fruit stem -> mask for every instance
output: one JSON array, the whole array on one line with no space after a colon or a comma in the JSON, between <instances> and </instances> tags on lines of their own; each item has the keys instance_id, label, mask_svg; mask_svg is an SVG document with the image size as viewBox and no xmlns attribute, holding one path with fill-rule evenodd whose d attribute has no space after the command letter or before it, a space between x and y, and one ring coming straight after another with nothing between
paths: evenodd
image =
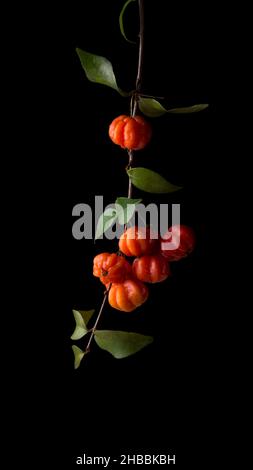
<instances>
[{"instance_id":1,"label":"fruit stem","mask_svg":"<svg viewBox=\"0 0 253 470\"><path fill-rule=\"evenodd\" d=\"M97 326L103 311L105 304L106 301L109 294L109 291L111 287L111 283L104 294L104 296L98 315L96 321L92 329L91 330L91 334L87 345L85 351L86 352L88 353L90 350L90 345L94 336Z\"/></svg>"},{"instance_id":2,"label":"fruit stem","mask_svg":"<svg viewBox=\"0 0 253 470\"><path fill-rule=\"evenodd\" d=\"M129 180L128 195L128 199L131 199L132 197L132 182L129 176ZM128 168L131 168L131 165L133 161L133 152L132 150L128 150L129 159Z\"/></svg>"}]
</instances>

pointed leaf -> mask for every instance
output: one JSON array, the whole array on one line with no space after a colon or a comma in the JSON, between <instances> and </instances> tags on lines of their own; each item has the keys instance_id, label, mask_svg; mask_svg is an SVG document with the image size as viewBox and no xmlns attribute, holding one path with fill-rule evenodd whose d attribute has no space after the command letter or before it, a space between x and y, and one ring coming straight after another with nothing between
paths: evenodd
<instances>
[{"instance_id":1,"label":"pointed leaf","mask_svg":"<svg viewBox=\"0 0 253 470\"><path fill-rule=\"evenodd\" d=\"M95 311L95 309L92 309L87 311L81 310L77 311L81 314L86 326L87 326L88 323Z\"/></svg>"},{"instance_id":2,"label":"pointed leaf","mask_svg":"<svg viewBox=\"0 0 253 470\"><path fill-rule=\"evenodd\" d=\"M119 20L119 22L120 30L123 36L127 42L134 44L137 42L133 41L132 41L128 39L125 33L124 24L124 15L125 11L130 3L131 3L137 0L127 0L127 1L124 5L120 13Z\"/></svg>"},{"instance_id":3,"label":"pointed leaf","mask_svg":"<svg viewBox=\"0 0 253 470\"><path fill-rule=\"evenodd\" d=\"M141 200L143 199L133 199L125 197L118 197L115 203L121 205L124 210L127 206L127 205L132 204L136 205L143 201Z\"/></svg>"},{"instance_id":4,"label":"pointed leaf","mask_svg":"<svg viewBox=\"0 0 253 470\"><path fill-rule=\"evenodd\" d=\"M174 185L168 181L159 174L146 168L138 167L127 170L128 175L131 180L133 185L139 189L151 193L169 193L174 192L182 188L181 187Z\"/></svg>"},{"instance_id":5,"label":"pointed leaf","mask_svg":"<svg viewBox=\"0 0 253 470\"><path fill-rule=\"evenodd\" d=\"M199 112L205 109L210 105L206 104L199 104L187 107L175 108L169 109L165 109L161 104L161 103L156 100L152 98L145 98L141 97L138 104L139 106L140 111L147 116L152 117L158 117L163 115L167 113L178 114L187 114Z\"/></svg>"},{"instance_id":6,"label":"pointed leaf","mask_svg":"<svg viewBox=\"0 0 253 470\"><path fill-rule=\"evenodd\" d=\"M158 117L163 115L166 114L167 110L156 100L152 98L145 98L141 97L139 100L138 105L141 112L145 115L149 117Z\"/></svg>"},{"instance_id":7,"label":"pointed leaf","mask_svg":"<svg viewBox=\"0 0 253 470\"><path fill-rule=\"evenodd\" d=\"M118 215L116 210L112 208L109 208L105 210L103 214L99 217L96 229L95 239L99 238L116 222Z\"/></svg>"},{"instance_id":8,"label":"pointed leaf","mask_svg":"<svg viewBox=\"0 0 253 470\"><path fill-rule=\"evenodd\" d=\"M208 108L209 104L199 104L191 106L169 109L167 111L168 113L179 114L188 114L200 112Z\"/></svg>"},{"instance_id":9,"label":"pointed leaf","mask_svg":"<svg viewBox=\"0 0 253 470\"><path fill-rule=\"evenodd\" d=\"M74 331L71 337L72 340L77 340L85 336L88 331L85 323L83 317L79 311L75 310L73 310L73 314L76 322L76 326Z\"/></svg>"},{"instance_id":10,"label":"pointed leaf","mask_svg":"<svg viewBox=\"0 0 253 470\"><path fill-rule=\"evenodd\" d=\"M83 358L87 353L87 351L84 351L82 350L78 347L74 345L73 344L72 348L74 355L74 368L77 369L80 365L81 362Z\"/></svg>"},{"instance_id":11,"label":"pointed leaf","mask_svg":"<svg viewBox=\"0 0 253 470\"><path fill-rule=\"evenodd\" d=\"M129 96L129 93L124 92L118 87L114 73L112 65L110 61L104 57L98 55L92 54L77 48L76 51L79 57L82 66L85 72L88 79L93 82L105 85L114 89L119 92L123 96Z\"/></svg>"},{"instance_id":12,"label":"pointed leaf","mask_svg":"<svg viewBox=\"0 0 253 470\"><path fill-rule=\"evenodd\" d=\"M154 341L151 336L146 336L141 334L128 332L119 331L103 330L96 330L95 335L95 340L98 346L112 354L115 358L119 359L127 357L137 352Z\"/></svg>"},{"instance_id":13,"label":"pointed leaf","mask_svg":"<svg viewBox=\"0 0 253 470\"><path fill-rule=\"evenodd\" d=\"M141 203L142 199L133 199L122 197L118 197L120 198L117 198L115 203L118 214L118 220L119 224L123 225L128 223L131 219L135 211L136 207L139 203ZM121 210L117 209L117 205L120 206Z\"/></svg>"}]
</instances>

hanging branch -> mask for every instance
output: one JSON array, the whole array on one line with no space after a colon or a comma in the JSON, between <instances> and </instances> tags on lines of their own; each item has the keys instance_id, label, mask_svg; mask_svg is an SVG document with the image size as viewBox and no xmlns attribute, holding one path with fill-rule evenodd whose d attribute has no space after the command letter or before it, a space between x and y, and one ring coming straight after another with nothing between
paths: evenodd
<instances>
[{"instance_id":1,"label":"hanging branch","mask_svg":"<svg viewBox=\"0 0 253 470\"><path fill-rule=\"evenodd\" d=\"M143 59L144 29L144 0L138 0L139 8L140 29L139 32L139 47L138 64L136 82L136 88L132 96L130 104L130 113L133 118L136 114L139 96L141 89L142 79L143 63ZM90 350L90 345L94 336L96 329L104 308L109 292L111 286L109 286L105 293L96 321L91 331L91 334L87 345L85 350L87 354ZM134 153L133 150L128 150L129 159L128 168L130 168L133 162ZM132 183L129 177L128 198L132 198Z\"/></svg>"}]
</instances>

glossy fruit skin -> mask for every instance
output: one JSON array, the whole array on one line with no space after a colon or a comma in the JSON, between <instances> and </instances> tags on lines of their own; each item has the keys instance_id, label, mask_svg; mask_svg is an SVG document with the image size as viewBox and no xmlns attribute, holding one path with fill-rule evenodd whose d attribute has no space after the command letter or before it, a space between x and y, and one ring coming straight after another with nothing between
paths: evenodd
<instances>
[{"instance_id":1,"label":"glossy fruit skin","mask_svg":"<svg viewBox=\"0 0 253 470\"><path fill-rule=\"evenodd\" d=\"M151 238L152 233L149 228L141 227L129 227L121 236L119 242L119 250L127 256L139 256L143 255L156 253L159 249L159 243L158 239Z\"/></svg>"},{"instance_id":2,"label":"glossy fruit skin","mask_svg":"<svg viewBox=\"0 0 253 470\"><path fill-rule=\"evenodd\" d=\"M132 117L124 115L120 115L119 117L115 118L112 122L109 127L109 135L112 141L116 144L121 146L122 148L132 150L139 150L144 148L149 142L151 138L152 133L152 129L150 125L143 117L139 116Z\"/></svg>"},{"instance_id":3,"label":"glossy fruit skin","mask_svg":"<svg viewBox=\"0 0 253 470\"><path fill-rule=\"evenodd\" d=\"M188 256L194 249L196 244L196 240L194 232L190 227L183 225L173 225L173 230L175 233L174 237L175 242L178 242L180 237L180 242L178 247L171 250L166 249L165 245L167 241L171 243L172 235L172 226L163 236L161 240L161 252L164 257L169 261L177 261ZM175 247L177 245L174 243Z\"/></svg>"},{"instance_id":4,"label":"glossy fruit skin","mask_svg":"<svg viewBox=\"0 0 253 470\"><path fill-rule=\"evenodd\" d=\"M146 255L135 259L132 266L133 273L136 278L143 282L152 283L156 283L164 281L171 274L168 262L162 255Z\"/></svg>"},{"instance_id":5,"label":"glossy fruit skin","mask_svg":"<svg viewBox=\"0 0 253 470\"><path fill-rule=\"evenodd\" d=\"M121 283L113 283L110 289L108 298L109 304L114 308L126 312L130 312L134 310L141 305L147 300L149 293L147 286L141 282L137 280L133 279L129 279Z\"/></svg>"},{"instance_id":6,"label":"glossy fruit skin","mask_svg":"<svg viewBox=\"0 0 253 470\"><path fill-rule=\"evenodd\" d=\"M93 275L100 278L101 282L106 285L114 282L118 283L122 282L126 279L131 276L132 272L130 263L122 256L120 256L115 253L101 253L94 258L93 265Z\"/></svg>"}]
</instances>

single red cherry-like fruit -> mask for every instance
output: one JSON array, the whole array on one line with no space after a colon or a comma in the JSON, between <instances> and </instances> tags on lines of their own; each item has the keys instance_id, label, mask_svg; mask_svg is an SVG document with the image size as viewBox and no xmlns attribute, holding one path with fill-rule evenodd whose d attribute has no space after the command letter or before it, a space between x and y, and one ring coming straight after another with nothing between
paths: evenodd
<instances>
[{"instance_id":1,"label":"single red cherry-like fruit","mask_svg":"<svg viewBox=\"0 0 253 470\"><path fill-rule=\"evenodd\" d=\"M159 249L159 242L157 238L154 238L154 235L149 228L143 227L139 227L131 227L126 230L121 236L119 242L119 250L127 256L139 256L143 255L156 253Z\"/></svg>"},{"instance_id":2,"label":"single red cherry-like fruit","mask_svg":"<svg viewBox=\"0 0 253 470\"><path fill-rule=\"evenodd\" d=\"M117 282L122 282L126 279L131 276L132 272L130 263L122 256L120 256L115 253L101 253L94 258L93 265L93 275L100 278L101 282L106 285L110 283Z\"/></svg>"},{"instance_id":3,"label":"single red cherry-like fruit","mask_svg":"<svg viewBox=\"0 0 253 470\"><path fill-rule=\"evenodd\" d=\"M130 312L134 310L141 305L147 300L149 293L147 286L141 282L137 280L133 279L129 279L121 283L113 283L110 289L108 298L109 304L114 308L126 312Z\"/></svg>"},{"instance_id":4,"label":"single red cherry-like fruit","mask_svg":"<svg viewBox=\"0 0 253 470\"><path fill-rule=\"evenodd\" d=\"M143 282L151 283L155 283L163 281L171 274L168 262L163 256L159 255L146 255L135 259L133 263L132 268L135 277Z\"/></svg>"},{"instance_id":5,"label":"single red cherry-like fruit","mask_svg":"<svg viewBox=\"0 0 253 470\"><path fill-rule=\"evenodd\" d=\"M113 120L109 128L109 135L112 141L116 144L121 146L122 148L132 150L138 150L143 149L147 145L151 138L152 133L152 129L150 125L143 117L139 116L129 117L131 116L121 115Z\"/></svg>"},{"instance_id":6,"label":"single red cherry-like fruit","mask_svg":"<svg viewBox=\"0 0 253 470\"><path fill-rule=\"evenodd\" d=\"M164 257L169 261L177 261L183 258L188 256L193 250L195 246L196 242L194 231L190 227L183 225L175 225L169 229L162 237L161 242L161 252ZM172 234L172 229L173 227L173 237ZM172 245L169 248L168 244Z\"/></svg>"}]
</instances>

